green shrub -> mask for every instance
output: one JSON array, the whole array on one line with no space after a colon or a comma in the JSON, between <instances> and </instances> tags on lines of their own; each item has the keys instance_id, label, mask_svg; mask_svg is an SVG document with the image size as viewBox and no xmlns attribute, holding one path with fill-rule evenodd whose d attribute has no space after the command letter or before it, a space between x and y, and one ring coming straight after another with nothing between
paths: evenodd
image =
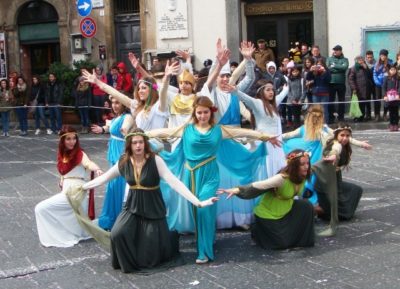
<instances>
[{"instance_id":1,"label":"green shrub","mask_svg":"<svg viewBox=\"0 0 400 289\"><path fill-rule=\"evenodd\" d=\"M74 69L70 66L59 62L55 62L50 65L48 72L45 76L45 81L49 80L48 79L48 75L50 72L54 74L59 82L63 84L64 90L63 105L68 106L74 106L75 101L72 94L74 87L74 82L80 74L80 69L85 68L91 71L92 69L96 67L96 64L86 60L81 60L79 61L74 61L73 63Z\"/></svg>"}]
</instances>

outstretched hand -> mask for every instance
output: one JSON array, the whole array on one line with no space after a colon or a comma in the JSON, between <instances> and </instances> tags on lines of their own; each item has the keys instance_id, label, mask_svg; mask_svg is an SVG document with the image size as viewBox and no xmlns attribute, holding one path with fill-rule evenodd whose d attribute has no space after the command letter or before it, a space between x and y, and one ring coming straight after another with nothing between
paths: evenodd
<instances>
[{"instance_id":1,"label":"outstretched hand","mask_svg":"<svg viewBox=\"0 0 400 289\"><path fill-rule=\"evenodd\" d=\"M237 87L228 83L224 84L226 83L222 83L220 86L221 90L228 93L231 93L237 90Z\"/></svg>"},{"instance_id":2,"label":"outstretched hand","mask_svg":"<svg viewBox=\"0 0 400 289\"><path fill-rule=\"evenodd\" d=\"M230 199L233 196L239 193L239 189L237 188L232 188L228 189L218 189L217 191L217 195L221 195L225 193L229 196L226 197L226 199Z\"/></svg>"},{"instance_id":3,"label":"outstretched hand","mask_svg":"<svg viewBox=\"0 0 400 289\"><path fill-rule=\"evenodd\" d=\"M325 161L335 163L337 158L335 154L333 155L327 156L322 159Z\"/></svg>"},{"instance_id":4,"label":"outstretched hand","mask_svg":"<svg viewBox=\"0 0 400 289\"><path fill-rule=\"evenodd\" d=\"M176 50L175 52L177 55L178 56L181 58L185 60L190 60L190 55L188 50Z\"/></svg>"},{"instance_id":5,"label":"outstretched hand","mask_svg":"<svg viewBox=\"0 0 400 289\"><path fill-rule=\"evenodd\" d=\"M281 147L282 143L281 139L280 141L278 137L279 136L273 136L275 137L270 137L267 139L264 140L267 141L271 143L274 147Z\"/></svg>"},{"instance_id":6,"label":"outstretched hand","mask_svg":"<svg viewBox=\"0 0 400 289\"><path fill-rule=\"evenodd\" d=\"M361 145L362 148L368 150L372 150L373 146L372 148L372 145L369 144L368 141L363 141Z\"/></svg>"},{"instance_id":7,"label":"outstretched hand","mask_svg":"<svg viewBox=\"0 0 400 289\"><path fill-rule=\"evenodd\" d=\"M252 56L255 50L254 44L252 42L248 41L242 41L239 49L244 58L248 60L252 59Z\"/></svg>"},{"instance_id":8,"label":"outstretched hand","mask_svg":"<svg viewBox=\"0 0 400 289\"><path fill-rule=\"evenodd\" d=\"M136 70L139 64L139 59L133 54L135 53L129 52L128 55L128 57L132 65Z\"/></svg>"},{"instance_id":9,"label":"outstretched hand","mask_svg":"<svg viewBox=\"0 0 400 289\"><path fill-rule=\"evenodd\" d=\"M179 62L175 62L170 65L170 61L168 60L166 64L165 71L165 76L177 75L179 72L180 68L180 64Z\"/></svg>"},{"instance_id":10,"label":"outstretched hand","mask_svg":"<svg viewBox=\"0 0 400 289\"><path fill-rule=\"evenodd\" d=\"M94 69L93 68L92 74L88 71L85 69L82 72L82 77L83 77L85 82L94 83L92 84L96 83L97 77Z\"/></svg>"},{"instance_id":11,"label":"outstretched hand","mask_svg":"<svg viewBox=\"0 0 400 289\"><path fill-rule=\"evenodd\" d=\"M212 197L208 199L200 202L200 207L205 207L210 206L217 202L220 199L217 197Z\"/></svg>"}]
</instances>

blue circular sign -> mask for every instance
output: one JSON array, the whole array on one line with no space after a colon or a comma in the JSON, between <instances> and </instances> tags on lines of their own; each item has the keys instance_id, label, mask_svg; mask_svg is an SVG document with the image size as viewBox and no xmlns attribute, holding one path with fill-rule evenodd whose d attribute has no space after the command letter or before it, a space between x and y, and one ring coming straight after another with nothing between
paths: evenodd
<instances>
[{"instance_id":1,"label":"blue circular sign","mask_svg":"<svg viewBox=\"0 0 400 289\"><path fill-rule=\"evenodd\" d=\"M90 17L86 17L82 19L80 23L80 30L83 36L87 38L89 38L93 37L96 33L97 28L96 25L95 21L91 18Z\"/></svg>"},{"instance_id":2,"label":"blue circular sign","mask_svg":"<svg viewBox=\"0 0 400 289\"><path fill-rule=\"evenodd\" d=\"M92 10L92 4L91 0L78 0L77 3L77 9L78 13L81 17L85 17L89 15L91 15L90 14Z\"/></svg>"}]
</instances>

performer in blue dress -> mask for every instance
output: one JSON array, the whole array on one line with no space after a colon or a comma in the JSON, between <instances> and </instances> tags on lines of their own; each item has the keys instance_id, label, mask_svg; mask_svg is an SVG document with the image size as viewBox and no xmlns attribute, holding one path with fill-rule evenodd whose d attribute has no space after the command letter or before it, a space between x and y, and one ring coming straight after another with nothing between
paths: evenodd
<instances>
[{"instance_id":1,"label":"performer in blue dress","mask_svg":"<svg viewBox=\"0 0 400 289\"><path fill-rule=\"evenodd\" d=\"M183 176L183 181L200 201L214 197L219 186L220 181L218 165L216 160L217 156L217 152L224 138L234 138L245 137L278 143L277 139L256 131L230 127L214 124L214 114L216 110L211 100L207 97L201 96L196 99L193 104L192 123L177 128L169 129L160 129L147 132L148 137L168 138L181 137L182 149L175 149L170 156L165 152L161 155L166 161L167 165L171 167L176 164L179 157L177 153L182 151L185 162L185 170ZM175 211L171 210L171 203L168 219L174 219L174 214L179 214L185 207L189 213L190 222L192 226L191 230L196 232L198 255L196 263L201 264L214 259L214 255L213 244L215 239L216 221L216 206L212 206L204 208L192 208L188 202L180 204L179 210ZM252 165L248 160L247 162L248 168Z\"/></svg>"},{"instance_id":2,"label":"performer in blue dress","mask_svg":"<svg viewBox=\"0 0 400 289\"><path fill-rule=\"evenodd\" d=\"M116 117L111 120L111 122L107 122L104 126L93 125L91 129L93 133L110 133L110 137L108 145L107 159L109 163L110 167L114 166L118 161L123 153L125 144L124 137L133 125L133 119L126 107L119 102L116 98L112 98L112 108ZM102 211L98 221L99 226L105 230L111 230L117 217L121 211L124 199L126 182L122 176L119 176L108 183L106 188Z\"/></svg>"}]
</instances>

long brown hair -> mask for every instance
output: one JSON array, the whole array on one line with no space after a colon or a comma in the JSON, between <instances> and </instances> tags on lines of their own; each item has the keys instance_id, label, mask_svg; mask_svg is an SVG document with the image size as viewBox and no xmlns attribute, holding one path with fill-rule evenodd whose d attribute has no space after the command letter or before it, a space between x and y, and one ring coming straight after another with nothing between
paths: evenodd
<instances>
[{"instance_id":1,"label":"long brown hair","mask_svg":"<svg viewBox=\"0 0 400 289\"><path fill-rule=\"evenodd\" d=\"M323 152L324 156L328 154L332 149L334 143L338 141L338 136L341 131L345 130L349 131L351 137L352 133L352 132L349 125L341 122L342 123L338 123L337 127L334 131L334 135L328 140L325 148ZM352 153L352 149L349 141L346 145L340 145L342 146L342 150L340 156L340 161L341 165L347 167L350 162Z\"/></svg>"},{"instance_id":2,"label":"long brown hair","mask_svg":"<svg viewBox=\"0 0 400 289\"><path fill-rule=\"evenodd\" d=\"M306 131L305 139L308 140L320 140L321 136L321 132L323 128L324 122L324 113L323 108L322 106L318 104L314 104L309 107L304 121L305 133Z\"/></svg>"},{"instance_id":3,"label":"long brown hair","mask_svg":"<svg viewBox=\"0 0 400 289\"><path fill-rule=\"evenodd\" d=\"M311 173L311 169L310 160L308 155L304 150L298 149L296 149L292 151L287 155L288 162L287 160L287 166L282 169L281 168L280 174L281 173L287 176L293 183L298 184L303 183L304 179L303 177L299 175L299 170L301 163L301 158L304 156L308 156L309 167L308 168L307 174L305 179L310 179ZM290 157L293 156L295 157Z\"/></svg>"},{"instance_id":4,"label":"long brown hair","mask_svg":"<svg viewBox=\"0 0 400 289\"><path fill-rule=\"evenodd\" d=\"M279 116L279 114L276 103L276 90L274 89L274 85L272 81L264 81L256 83L260 85L258 89L256 94L256 98L260 99L263 103L264 109L266 114L271 116L272 117L274 113ZM264 90L267 84L271 84L273 88L274 93L273 98L271 101L265 99L264 94Z\"/></svg>"},{"instance_id":5,"label":"long brown hair","mask_svg":"<svg viewBox=\"0 0 400 289\"><path fill-rule=\"evenodd\" d=\"M158 101L159 97L158 88L157 89L157 84L154 78L150 77L144 77L137 82L139 83L135 86L134 93L134 97L138 102L139 104L137 110L138 112L142 110L142 109L146 109L146 110L150 108ZM149 87L149 93L148 97L149 99L145 101L140 100L140 98L138 94L139 86L140 83L143 83Z\"/></svg>"},{"instance_id":6,"label":"long brown hair","mask_svg":"<svg viewBox=\"0 0 400 289\"><path fill-rule=\"evenodd\" d=\"M214 105L212 101L208 97L204 96L198 96L193 103L192 119L195 124L199 122L198 121L196 117L196 108L199 106L201 106L209 108L211 113L209 123L212 127L215 123L214 113L217 109Z\"/></svg>"},{"instance_id":7,"label":"long brown hair","mask_svg":"<svg viewBox=\"0 0 400 289\"><path fill-rule=\"evenodd\" d=\"M154 156L154 152L152 152L149 141L147 136L143 136L145 134L143 130L139 128L135 128L131 130L130 130L125 140L125 151L123 156L122 154L121 160L119 166L121 166L128 162L129 160L133 155L132 147L131 142L134 135L129 135L131 134L138 133L137 137L138 136L142 134L144 134L142 136L144 141L144 151L145 157L146 159L151 157Z\"/></svg>"}]
</instances>

